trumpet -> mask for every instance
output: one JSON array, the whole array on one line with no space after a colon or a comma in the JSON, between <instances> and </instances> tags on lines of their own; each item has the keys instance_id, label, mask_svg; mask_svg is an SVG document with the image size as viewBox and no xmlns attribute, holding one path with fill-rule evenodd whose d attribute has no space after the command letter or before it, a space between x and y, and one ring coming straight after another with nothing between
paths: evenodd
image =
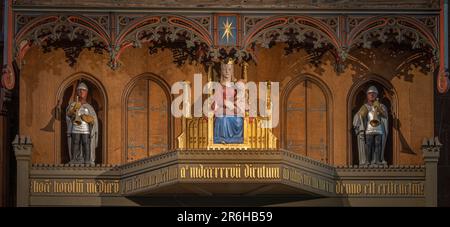
<instances>
[{"instance_id":1,"label":"trumpet","mask_svg":"<svg viewBox=\"0 0 450 227\"><path fill-rule=\"evenodd\" d=\"M78 115L76 115L74 121L73 121L76 126L77 124L77 126L82 124L82 120L80 116Z\"/></svg>"},{"instance_id":2,"label":"trumpet","mask_svg":"<svg viewBox=\"0 0 450 227\"><path fill-rule=\"evenodd\" d=\"M374 119L370 120L369 124L373 127L375 127L379 126L381 122L379 118L380 110L381 106L380 105L379 98L377 98L373 105L374 107L374 113L373 118Z\"/></svg>"}]
</instances>

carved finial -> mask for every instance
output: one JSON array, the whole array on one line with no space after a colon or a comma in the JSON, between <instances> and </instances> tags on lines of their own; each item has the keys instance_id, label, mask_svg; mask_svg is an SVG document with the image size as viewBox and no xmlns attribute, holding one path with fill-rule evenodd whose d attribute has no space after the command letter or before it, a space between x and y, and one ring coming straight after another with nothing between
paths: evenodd
<instances>
[{"instance_id":1,"label":"carved finial","mask_svg":"<svg viewBox=\"0 0 450 227\"><path fill-rule=\"evenodd\" d=\"M434 146L435 144L434 145L434 140L431 136L431 138L428 138L428 142L429 146Z\"/></svg>"},{"instance_id":2,"label":"carved finial","mask_svg":"<svg viewBox=\"0 0 450 227\"><path fill-rule=\"evenodd\" d=\"M442 146L442 145L439 140L437 136L436 136L434 140L435 140L435 145L438 146Z\"/></svg>"},{"instance_id":3,"label":"carved finial","mask_svg":"<svg viewBox=\"0 0 450 227\"><path fill-rule=\"evenodd\" d=\"M242 76L244 81L246 82L248 79L248 66L249 66L247 62L245 61L242 62L243 70L243 76Z\"/></svg>"},{"instance_id":4,"label":"carved finial","mask_svg":"<svg viewBox=\"0 0 450 227\"><path fill-rule=\"evenodd\" d=\"M27 144L32 144L31 137L30 136L26 136L25 139L24 143Z\"/></svg>"},{"instance_id":5,"label":"carved finial","mask_svg":"<svg viewBox=\"0 0 450 227\"><path fill-rule=\"evenodd\" d=\"M22 135L16 135L15 138L12 143L14 145L31 145L32 143L31 137L30 136Z\"/></svg>"},{"instance_id":6,"label":"carved finial","mask_svg":"<svg viewBox=\"0 0 450 227\"><path fill-rule=\"evenodd\" d=\"M428 141L428 139L427 138L423 138L422 147L423 148L425 148L429 146Z\"/></svg>"},{"instance_id":7,"label":"carved finial","mask_svg":"<svg viewBox=\"0 0 450 227\"><path fill-rule=\"evenodd\" d=\"M211 62L207 64L208 68L208 82L212 81L213 69L213 63Z\"/></svg>"},{"instance_id":8,"label":"carved finial","mask_svg":"<svg viewBox=\"0 0 450 227\"><path fill-rule=\"evenodd\" d=\"M15 138L12 143L14 145L16 145L20 143L20 140L19 135L16 135Z\"/></svg>"}]
</instances>

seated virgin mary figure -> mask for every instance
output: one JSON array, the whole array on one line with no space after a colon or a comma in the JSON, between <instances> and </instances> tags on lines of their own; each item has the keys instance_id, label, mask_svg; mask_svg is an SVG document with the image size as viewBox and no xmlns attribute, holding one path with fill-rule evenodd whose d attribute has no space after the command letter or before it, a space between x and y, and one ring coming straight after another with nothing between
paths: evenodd
<instances>
[{"instance_id":1,"label":"seated virgin mary figure","mask_svg":"<svg viewBox=\"0 0 450 227\"><path fill-rule=\"evenodd\" d=\"M239 92L242 87L234 83L234 66L231 60L227 64L223 63L221 65L221 79L220 77L221 93L220 89L214 93L213 109L215 114L214 123L214 143L227 144L242 144L244 141L243 131L244 127L244 116L243 105L238 105L238 94L244 94Z\"/></svg>"}]
</instances>

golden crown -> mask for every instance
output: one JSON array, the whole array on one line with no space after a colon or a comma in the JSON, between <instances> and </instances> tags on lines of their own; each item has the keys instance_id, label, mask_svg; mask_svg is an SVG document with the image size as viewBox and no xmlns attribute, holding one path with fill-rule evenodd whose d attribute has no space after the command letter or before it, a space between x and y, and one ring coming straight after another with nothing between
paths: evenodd
<instances>
[{"instance_id":1,"label":"golden crown","mask_svg":"<svg viewBox=\"0 0 450 227\"><path fill-rule=\"evenodd\" d=\"M225 62L225 64L232 65L234 64L234 60L232 58L228 58Z\"/></svg>"}]
</instances>

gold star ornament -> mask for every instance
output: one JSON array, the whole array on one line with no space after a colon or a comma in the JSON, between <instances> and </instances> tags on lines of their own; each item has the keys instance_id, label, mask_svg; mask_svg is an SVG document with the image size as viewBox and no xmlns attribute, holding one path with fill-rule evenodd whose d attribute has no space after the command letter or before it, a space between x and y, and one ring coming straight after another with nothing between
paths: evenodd
<instances>
[{"instance_id":1,"label":"gold star ornament","mask_svg":"<svg viewBox=\"0 0 450 227\"><path fill-rule=\"evenodd\" d=\"M226 37L227 42L229 42L229 38L231 37L232 38L234 37L232 31L232 30L236 28L234 27L233 26L232 22L229 22L228 17L226 21L226 22L223 23L223 27L222 27L224 30L224 32L222 36L222 39Z\"/></svg>"}]
</instances>

